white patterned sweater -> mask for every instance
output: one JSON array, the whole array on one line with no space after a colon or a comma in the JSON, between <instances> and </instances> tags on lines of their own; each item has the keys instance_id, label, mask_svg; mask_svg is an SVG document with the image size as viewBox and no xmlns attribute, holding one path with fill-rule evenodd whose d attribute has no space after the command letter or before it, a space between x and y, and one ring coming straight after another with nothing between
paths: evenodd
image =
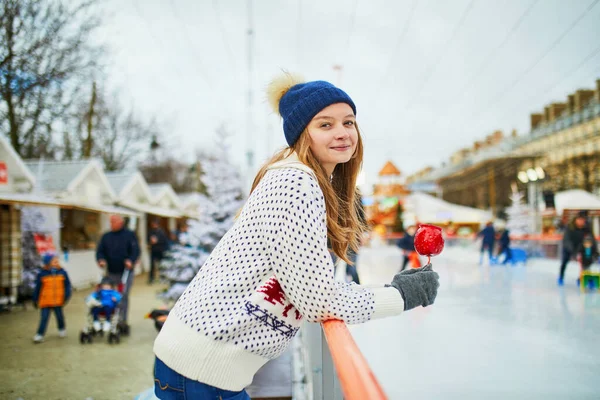
<instances>
[{"instance_id":1,"label":"white patterned sweater","mask_svg":"<svg viewBox=\"0 0 600 400\"><path fill-rule=\"evenodd\" d=\"M279 356L286 348L304 320L311 322L320 322L330 319L339 319L351 324L401 313L404 307L401 295L394 287L370 287L334 281L334 266L327 248L327 233L324 197L312 170L303 164L293 154L287 159L272 165L248 200L235 224L221 240L208 259L172 309L154 344L154 354L168 366L185 377L227 390L239 391L250 384L256 371L269 360Z\"/></svg>"}]
</instances>

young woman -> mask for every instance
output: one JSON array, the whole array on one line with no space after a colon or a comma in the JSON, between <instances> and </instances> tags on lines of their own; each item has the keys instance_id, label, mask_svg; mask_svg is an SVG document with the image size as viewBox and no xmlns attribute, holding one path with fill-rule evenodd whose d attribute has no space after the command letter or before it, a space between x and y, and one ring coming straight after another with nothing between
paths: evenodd
<instances>
[{"instance_id":1,"label":"young woman","mask_svg":"<svg viewBox=\"0 0 600 400\"><path fill-rule=\"evenodd\" d=\"M348 248L357 250L361 226L354 206L356 181L363 157L363 147L356 120L356 105L345 92L325 81L302 82L286 74L271 83L268 90L269 99L275 111L282 115L285 138L289 146L275 155L259 172L254 181L251 194L234 225L222 239L202 268L175 305L155 342L155 393L160 399L195 398L249 399L244 388L250 384L256 371L269 360L279 356L286 348L304 320L315 323L335 318L350 323L360 323L379 318L395 315L418 306L428 306L434 302L439 284L437 274L431 270L431 265L397 274L389 285L373 288L334 281L334 265L328 250L328 241L335 254L346 261Z\"/></svg>"}]
</instances>

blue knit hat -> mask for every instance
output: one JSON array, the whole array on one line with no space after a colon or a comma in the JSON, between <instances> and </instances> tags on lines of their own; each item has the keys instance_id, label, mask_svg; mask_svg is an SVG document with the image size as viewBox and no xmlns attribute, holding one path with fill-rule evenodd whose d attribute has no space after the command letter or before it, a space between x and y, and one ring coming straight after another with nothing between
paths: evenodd
<instances>
[{"instance_id":1,"label":"blue knit hat","mask_svg":"<svg viewBox=\"0 0 600 400\"><path fill-rule=\"evenodd\" d=\"M42 257L42 261L44 266L45 266L49 265L52 260L56 255L52 253L45 253Z\"/></svg>"},{"instance_id":2,"label":"blue knit hat","mask_svg":"<svg viewBox=\"0 0 600 400\"><path fill-rule=\"evenodd\" d=\"M348 94L327 81L315 81L303 83L299 78L287 73L271 82L268 89L268 96L274 111L278 112L283 119L284 132L288 145L293 146L312 119L323 109L333 104L340 103L348 103L356 116L356 106Z\"/></svg>"}]
</instances>

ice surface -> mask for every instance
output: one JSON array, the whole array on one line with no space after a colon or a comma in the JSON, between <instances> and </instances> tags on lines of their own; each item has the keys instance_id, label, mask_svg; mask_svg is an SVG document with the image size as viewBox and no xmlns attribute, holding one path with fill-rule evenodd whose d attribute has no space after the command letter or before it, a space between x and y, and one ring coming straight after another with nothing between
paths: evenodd
<instances>
[{"instance_id":1,"label":"ice surface","mask_svg":"<svg viewBox=\"0 0 600 400\"><path fill-rule=\"evenodd\" d=\"M564 288L557 288L556 281L559 264L557 260L530 260L527 266L511 267L478 266L479 254L475 247L462 248L450 247L433 260L434 269L439 272L441 285L436 304L432 307L415 309L397 317L351 326L351 332L390 399L600 399L600 387L597 383L600 377L600 293L581 294L575 283L579 268L575 261L569 265ZM393 247L363 248L357 264L362 283L388 282L400 266L401 252Z\"/></svg>"}]
</instances>

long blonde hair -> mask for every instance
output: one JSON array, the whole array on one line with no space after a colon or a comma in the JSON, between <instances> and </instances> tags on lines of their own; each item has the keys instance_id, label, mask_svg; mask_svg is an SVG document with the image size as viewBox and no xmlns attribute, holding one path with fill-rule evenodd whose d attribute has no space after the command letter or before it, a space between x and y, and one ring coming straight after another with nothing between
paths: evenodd
<instances>
[{"instance_id":1,"label":"long blonde hair","mask_svg":"<svg viewBox=\"0 0 600 400\"><path fill-rule=\"evenodd\" d=\"M352 264L347 255L349 248L358 251L360 237L366 228L358 216L358 196L356 196L356 183L363 159L363 144L358 125L355 124L358 136L356 150L351 159L347 162L336 166L331 177L328 177L326 171L316 158L310 148L311 139L306 128L294 145L283 149L278 152L266 163L262 166L254 179L250 193L252 193L266 173L269 166L288 157L293 151L297 154L300 161L309 167L314 171L325 199L328 237L331 248L336 255L347 263Z\"/></svg>"}]
</instances>

